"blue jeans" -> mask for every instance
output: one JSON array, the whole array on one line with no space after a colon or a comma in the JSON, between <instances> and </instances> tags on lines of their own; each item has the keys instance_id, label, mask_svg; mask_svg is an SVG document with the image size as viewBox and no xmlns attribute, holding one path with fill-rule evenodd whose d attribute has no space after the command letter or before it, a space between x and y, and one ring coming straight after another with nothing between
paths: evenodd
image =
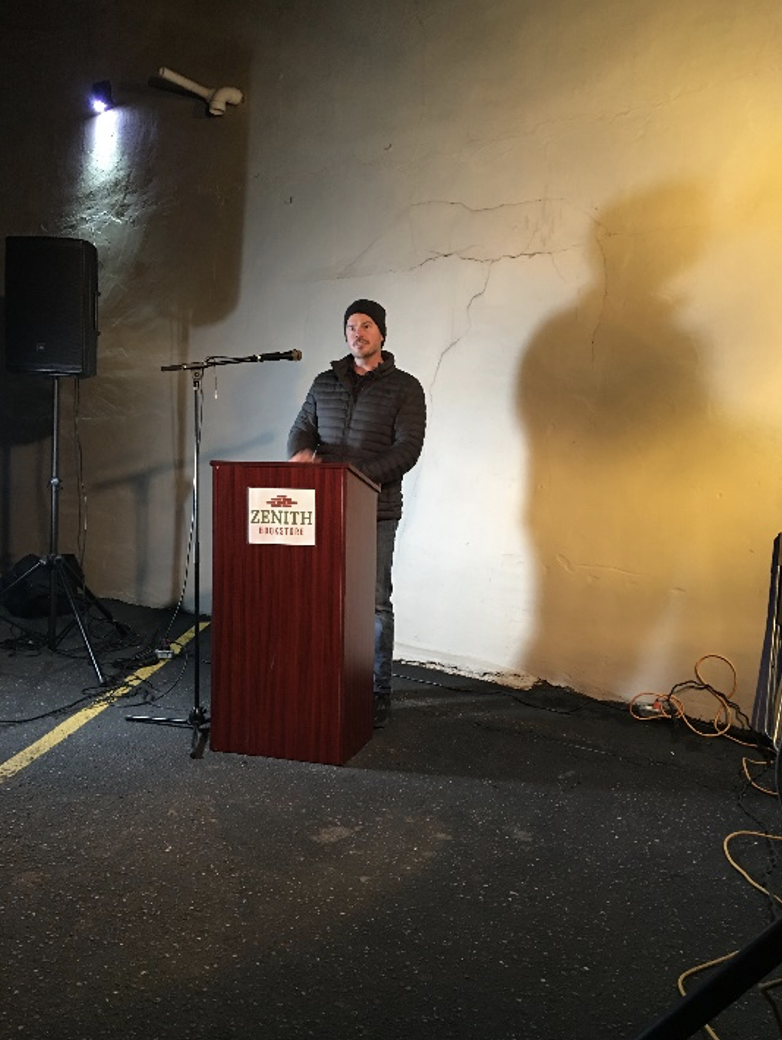
<instances>
[{"instance_id":1,"label":"blue jeans","mask_svg":"<svg viewBox=\"0 0 782 1040\"><path fill-rule=\"evenodd\" d=\"M391 694L391 678L394 643L394 617L392 601L392 567L396 533L399 521L395 520L378 520L377 525L377 560L375 606L374 692L375 696Z\"/></svg>"}]
</instances>

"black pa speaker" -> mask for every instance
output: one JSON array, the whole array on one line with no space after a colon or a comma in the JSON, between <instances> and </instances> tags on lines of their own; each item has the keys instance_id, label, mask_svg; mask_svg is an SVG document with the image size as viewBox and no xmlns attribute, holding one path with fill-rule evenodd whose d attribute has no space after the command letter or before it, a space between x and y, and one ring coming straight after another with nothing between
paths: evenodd
<instances>
[{"instance_id":1,"label":"black pa speaker","mask_svg":"<svg viewBox=\"0 0 782 1040\"><path fill-rule=\"evenodd\" d=\"M48 237L19 237L6 237L5 276L5 316L6 368L12 372L89 377L95 375L97 367L97 251L91 243L79 239Z\"/></svg>"}]
</instances>

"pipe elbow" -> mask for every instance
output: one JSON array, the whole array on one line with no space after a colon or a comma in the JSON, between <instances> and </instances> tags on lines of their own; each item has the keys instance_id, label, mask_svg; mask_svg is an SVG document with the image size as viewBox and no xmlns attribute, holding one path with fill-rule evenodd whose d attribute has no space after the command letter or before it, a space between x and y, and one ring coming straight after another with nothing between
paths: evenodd
<instances>
[{"instance_id":1,"label":"pipe elbow","mask_svg":"<svg viewBox=\"0 0 782 1040\"><path fill-rule=\"evenodd\" d=\"M241 91L233 87L220 87L212 92L208 99L208 108L211 115L221 115L225 113L227 104L236 105L242 103L244 99Z\"/></svg>"},{"instance_id":2,"label":"pipe elbow","mask_svg":"<svg viewBox=\"0 0 782 1040\"><path fill-rule=\"evenodd\" d=\"M162 65L158 72L160 78L200 97L206 101L209 113L216 116L223 115L228 104L237 105L243 102L244 98L241 91L233 87L221 87L214 89L204 86Z\"/></svg>"}]
</instances>

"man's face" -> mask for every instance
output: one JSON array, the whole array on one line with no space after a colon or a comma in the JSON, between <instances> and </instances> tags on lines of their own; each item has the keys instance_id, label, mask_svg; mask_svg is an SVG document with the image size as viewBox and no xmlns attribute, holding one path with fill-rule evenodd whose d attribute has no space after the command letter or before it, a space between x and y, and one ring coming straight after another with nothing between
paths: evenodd
<instances>
[{"instance_id":1,"label":"man's face","mask_svg":"<svg viewBox=\"0 0 782 1040\"><path fill-rule=\"evenodd\" d=\"M379 362L382 348L383 338L382 333L372 318L365 314L355 313L348 318L345 329L346 340L350 351L357 362L364 366L370 367Z\"/></svg>"}]
</instances>

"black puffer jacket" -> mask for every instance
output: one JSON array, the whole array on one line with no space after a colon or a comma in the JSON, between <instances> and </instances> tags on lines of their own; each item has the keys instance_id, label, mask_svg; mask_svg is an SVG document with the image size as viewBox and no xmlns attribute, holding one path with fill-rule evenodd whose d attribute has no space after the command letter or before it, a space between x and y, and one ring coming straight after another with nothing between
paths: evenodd
<instances>
[{"instance_id":1,"label":"black puffer jacket","mask_svg":"<svg viewBox=\"0 0 782 1040\"><path fill-rule=\"evenodd\" d=\"M362 377L354 373L352 355L332 362L331 368L316 377L290 432L288 443L289 457L304 449L315 451L326 462L349 462L381 487L378 503L378 519L398 519L402 512L402 476L414 466L421 453L426 425L426 407L423 389L415 377L396 368L393 354L382 351L383 363Z\"/></svg>"}]
</instances>

